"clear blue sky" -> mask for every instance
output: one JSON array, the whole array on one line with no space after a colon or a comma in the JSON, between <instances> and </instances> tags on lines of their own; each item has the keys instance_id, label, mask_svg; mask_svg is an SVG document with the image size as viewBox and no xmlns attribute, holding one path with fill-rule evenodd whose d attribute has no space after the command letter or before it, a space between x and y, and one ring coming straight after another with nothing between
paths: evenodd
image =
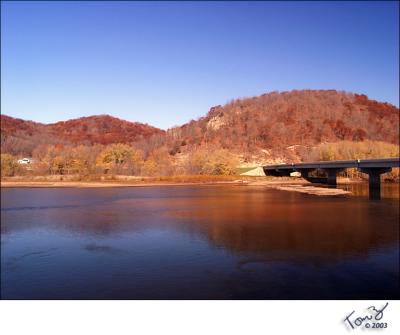
<instances>
[{"instance_id":1,"label":"clear blue sky","mask_svg":"<svg viewBox=\"0 0 400 335\"><path fill-rule=\"evenodd\" d=\"M206 114L211 106L225 103L234 98L253 96L276 90L283 91L295 89L335 89L367 94L371 98L399 105L399 2L199 2L7 2L1 2L1 112L16 117L47 123L96 114L108 114L132 121L146 122L164 129Z\"/></svg>"}]
</instances>

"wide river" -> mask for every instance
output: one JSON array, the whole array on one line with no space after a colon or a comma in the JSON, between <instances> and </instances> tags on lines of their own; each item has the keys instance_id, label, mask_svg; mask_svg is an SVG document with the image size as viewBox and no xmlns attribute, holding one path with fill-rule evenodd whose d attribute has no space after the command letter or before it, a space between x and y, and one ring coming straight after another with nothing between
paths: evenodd
<instances>
[{"instance_id":1,"label":"wide river","mask_svg":"<svg viewBox=\"0 0 400 335\"><path fill-rule=\"evenodd\" d=\"M111 188L2 188L1 193L1 294L3 299L340 299L399 299L399 185L384 185L382 200L368 200L365 184L346 187L353 189L353 195L324 197L253 186L191 186Z\"/></svg>"}]
</instances>

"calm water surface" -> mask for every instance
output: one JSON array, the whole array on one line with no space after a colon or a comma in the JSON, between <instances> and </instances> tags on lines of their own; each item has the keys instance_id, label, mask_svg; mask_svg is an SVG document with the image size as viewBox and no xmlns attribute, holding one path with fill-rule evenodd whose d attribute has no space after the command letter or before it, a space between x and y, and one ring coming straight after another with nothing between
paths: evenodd
<instances>
[{"instance_id":1,"label":"calm water surface","mask_svg":"<svg viewBox=\"0 0 400 335\"><path fill-rule=\"evenodd\" d=\"M334 298L379 299L399 298L399 212L398 185L385 186L381 201L369 201L366 186L346 186L354 191L354 196L323 197L251 186L195 186L115 188L5 188L1 190L1 294L3 299L327 299Z\"/></svg>"}]
</instances>

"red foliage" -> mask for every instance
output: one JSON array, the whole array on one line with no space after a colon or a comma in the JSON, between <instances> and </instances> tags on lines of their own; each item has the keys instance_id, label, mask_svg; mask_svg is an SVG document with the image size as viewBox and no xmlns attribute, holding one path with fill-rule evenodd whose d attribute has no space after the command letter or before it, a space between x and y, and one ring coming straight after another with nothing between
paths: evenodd
<instances>
[{"instance_id":1,"label":"red foliage","mask_svg":"<svg viewBox=\"0 0 400 335\"><path fill-rule=\"evenodd\" d=\"M21 120L23 119L13 118L2 114L1 117L1 133L5 135L10 135L14 134L18 131L21 132L25 132L31 135L32 135L32 133L39 129L43 127L43 125L42 124L31 121Z\"/></svg>"},{"instance_id":2,"label":"red foliage","mask_svg":"<svg viewBox=\"0 0 400 335\"><path fill-rule=\"evenodd\" d=\"M48 125L50 132L68 142L75 144L86 143L91 144L98 143L102 144L123 143L131 143L143 137L145 138L155 134L160 134L165 132L161 130L144 124L125 121L108 115L103 115L97 116L86 117Z\"/></svg>"},{"instance_id":3,"label":"red foliage","mask_svg":"<svg viewBox=\"0 0 400 335\"><path fill-rule=\"evenodd\" d=\"M337 120L333 128L333 130L336 136L339 140L346 140L351 138L352 136L352 129L346 126L342 120Z\"/></svg>"},{"instance_id":4,"label":"red foliage","mask_svg":"<svg viewBox=\"0 0 400 335\"><path fill-rule=\"evenodd\" d=\"M322 142L335 142L341 140L349 140L358 141L369 140L399 143L399 109L391 104L369 100L367 96L329 90L305 90L286 92L274 92L251 98L235 100L225 105L212 107L207 115L184 125L171 129L167 132L144 124L125 121L106 115L86 117L48 125L1 116L1 137L2 151L14 154L31 153L34 148L41 144L86 145L120 143L135 143L147 154L153 150L162 147L175 154L181 150L190 151L205 145L213 145L246 154L266 149L282 153L289 146L298 145L306 147L315 145ZM184 148L179 148L178 143L185 143Z\"/></svg>"},{"instance_id":5,"label":"red foliage","mask_svg":"<svg viewBox=\"0 0 400 335\"><path fill-rule=\"evenodd\" d=\"M47 125L13 118L5 115L1 115L1 126L2 148L3 151L15 154L31 154L32 150L40 144L71 144L75 145L82 144L88 145L97 144L131 143L141 139L145 139L156 134L165 134L163 130L144 124L130 122L106 115L86 117L67 121L63 121Z\"/></svg>"},{"instance_id":6,"label":"red foliage","mask_svg":"<svg viewBox=\"0 0 400 335\"><path fill-rule=\"evenodd\" d=\"M358 128L353 134L353 140L356 141L362 141L366 139L367 138L367 134L365 130Z\"/></svg>"},{"instance_id":7,"label":"red foliage","mask_svg":"<svg viewBox=\"0 0 400 335\"><path fill-rule=\"evenodd\" d=\"M368 139L395 143L399 143L399 109L392 105L371 100L366 96L331 90L304 90L287 92L274 92L257 97L235 100L223 106L212 107L206 116L186 124L179 128L181 138L186 139L189 144L194 145L199 143L221 145L225 148L244 153L255 151L259 148L276 149L281 151L286 147L294 145L312 146L322 142L332 142L343 140L363 141Z\"/></svg>"},{"instance_id":8,"label":"red foliage","mask_svg":"<svg viewBox=\"0 0 400 335\"><path fill-rule=\"evenodd\" d=\"M369 100L367 96L365 95L361 95L355 94L355 102L360 105L366 107L368 112L372 114L375 117L382 118L380 119L387 117L392 117L394 113L395 115L396 113L398 117L399 109L392 105L387 103L383 103L373 100Z\"/></svg>"}]
</instances>

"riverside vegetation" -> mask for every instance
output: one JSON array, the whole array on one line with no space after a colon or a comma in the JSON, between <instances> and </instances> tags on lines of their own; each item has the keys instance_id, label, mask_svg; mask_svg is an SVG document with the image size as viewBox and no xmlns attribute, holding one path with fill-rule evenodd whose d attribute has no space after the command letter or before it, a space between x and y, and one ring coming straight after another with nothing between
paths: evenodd
<instances>
[{"instance_id":1,"label":"riverside vegetation","mask_svg":"<svg viewBox=\"0 0 400 335\"><path fill-rule=\"evenodd\" d=\"M24 165L18 164L17 158L9 154L1 154L1 177L23 176L27 179L37 176L60 176L59 180L116 180L116 176L140 176L153 178L140 179L143 181L154 182L156 177L161 181L184 182L230 180L233 178L220 178L238 175L239 158L227 150L214 148L200 149L191 153L184 161L175 158L167 152L160 150L156 150L146 157L142 150L126 144L118 144L104 145L69 147L53 145L42 147L34 151L33 163ZM333 160L366 159L398 156L399 146L385 142L369 141L357 142L343 141L339 142L321 144L313 148L304 160ZM342 175L352 178L363 178L361 174L355 169L348 169ZM385 175L385 180L399 181L399 172L397 168L390 173Z\"/></svg>"}]
</instances>

